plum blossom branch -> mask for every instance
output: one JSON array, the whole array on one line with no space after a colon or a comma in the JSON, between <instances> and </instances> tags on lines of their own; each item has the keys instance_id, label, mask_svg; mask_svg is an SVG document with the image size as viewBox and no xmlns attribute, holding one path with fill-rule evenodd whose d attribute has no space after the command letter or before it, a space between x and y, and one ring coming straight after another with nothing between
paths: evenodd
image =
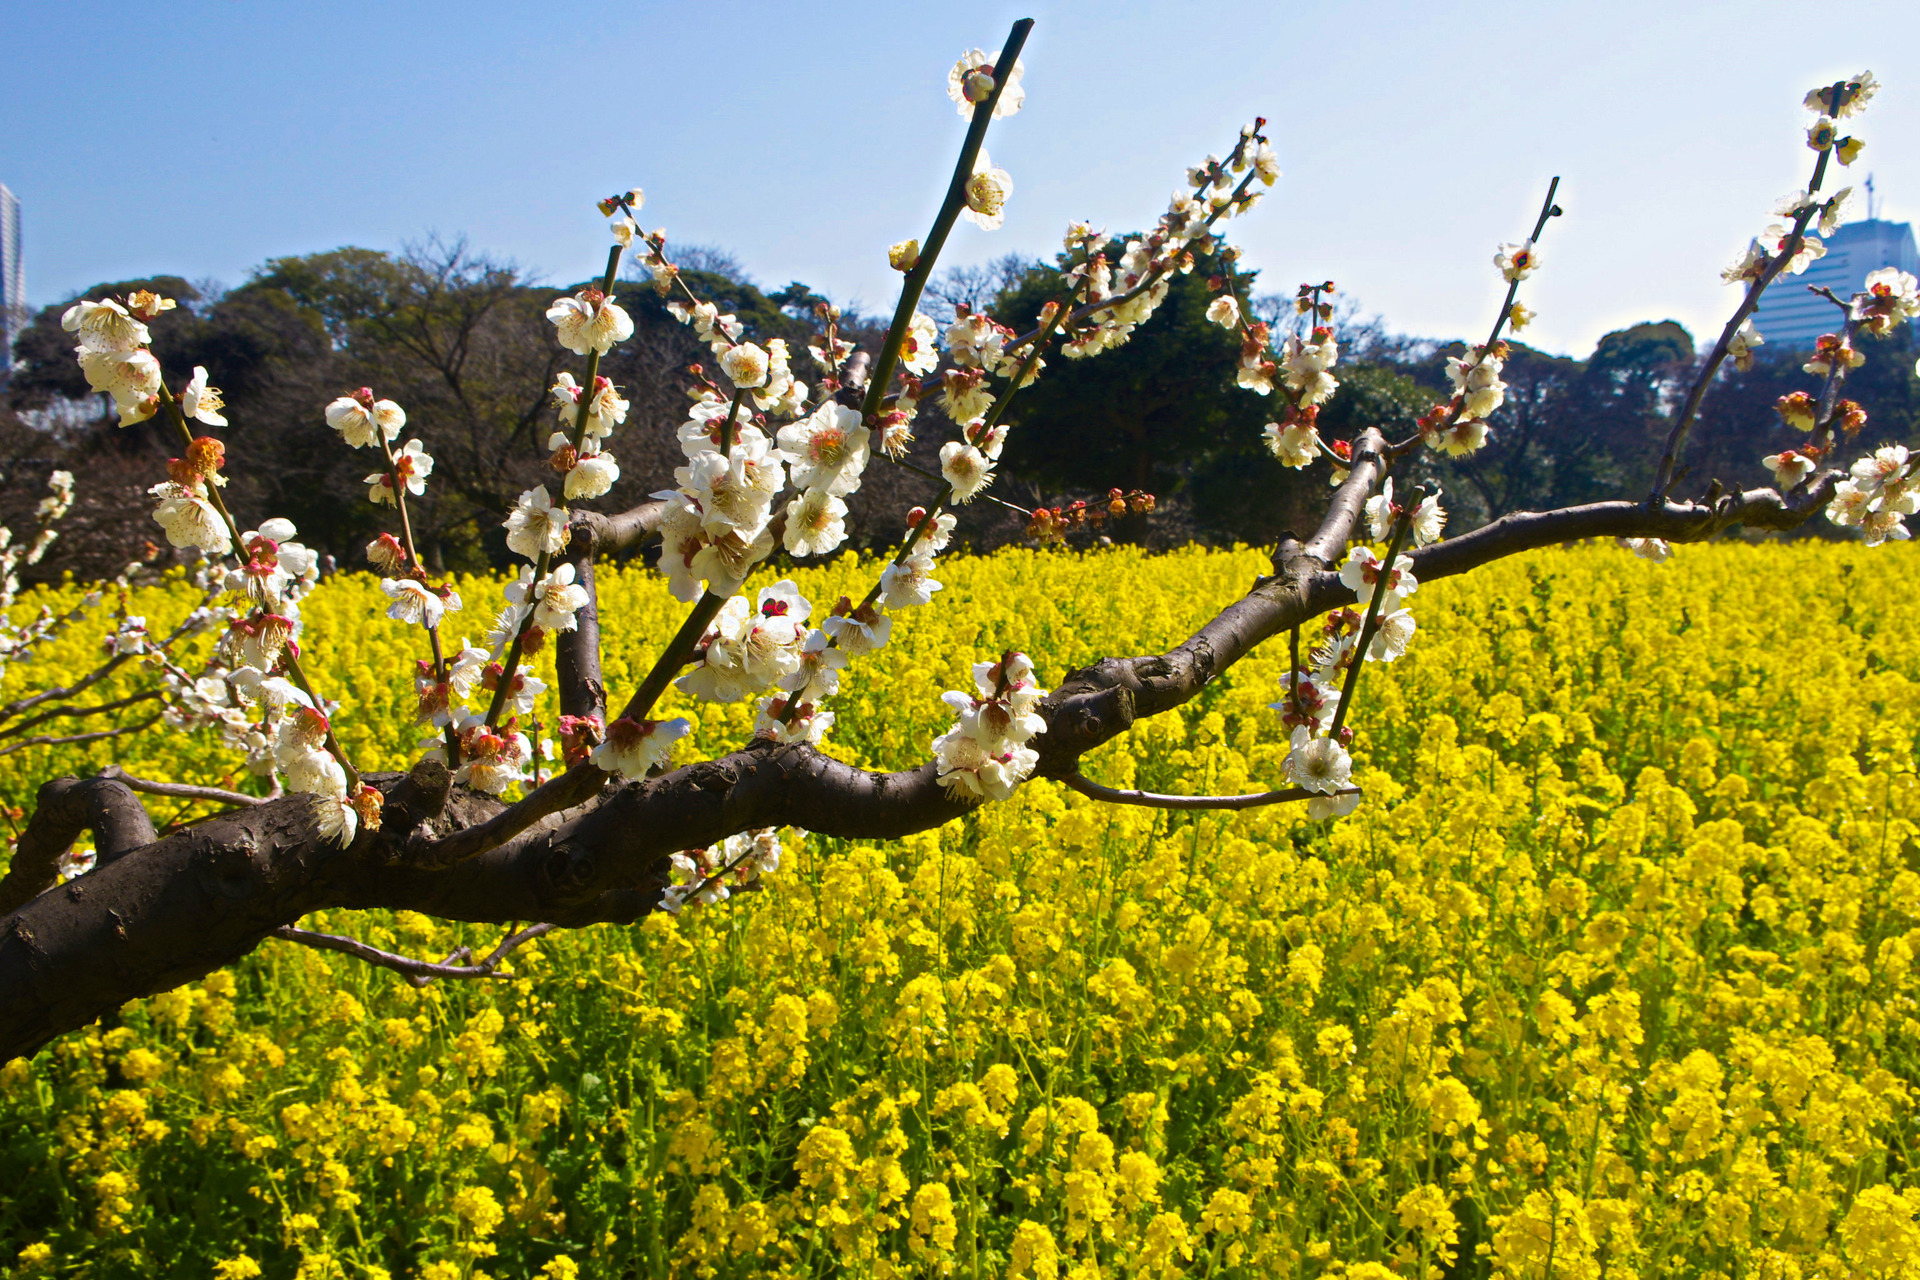
<instances>
[{"instance_id":1,"label":"plum blossom branch","mask_svg":"<svg viewBox=\"0 0 1920 1280\"><path fill-rule=\"evenodd\" d=\"M502 669L484 720L488 729L497 725L524 650L528 631L534 624L535 610L530 607L516 629L502 662ZM593 343L587 353L587 366L570 445L576 456L585 437L599 389L598 373L602 352L601 344ZM607 264L598 291L603 297L611 294L624 246L617 240L609 249ZM532 604L531 593L546 582L553 556L543 540L535 562L528 603Z\"/></svg>"},{"instance_id":2,"label":"plum blossom branch","mask_svg":"<svg viewBox=\"0 0 1920 1280\"><path fill-rule=\"evenodd\" d=\"M1647 500L1651 508L1671 490L1676 466L1705 395L1726 359L1738 347L1743 351L1754 340L1741 338L1764 292L1784 270L1804 271L1808 224L1822 210L1819 202L1809 202L1795 214L1792 226L1779 240L1774 254L1768 256L1759 240L1754 240L1745 257L1726 273L1729 280L1749 278L1752 282L1692 384L1668 434ZM1817 156L1806 195L1811 196L1820 191L1834 147L1830 137L1826 146L1817 148ZM1835 101L1841 101L1847 82L1841 80L1831 89Z\"/></svg>"},{"instance_id":3,"label":"plum blossom branch","mask_svg":"<svg viewBox=\"0 0 1920 1280\"><path fill-rule=\"evenodd\" d=\"M973 174L987 132L1033 24L1032 18L1015 21L992 70L993 86L985 98L977 102L947 192L925 241L915 249L915 258L907 268L895 314L884 344L869 373L868 389L861 410L862 420L873 421L877 416L924 289L953 226L967 204L967 185Z\"/></svg>"},{"instance_id":4,"label":"plum blossom branch","mask_svg":"<svg viewBox=\"0 0 1920 1280\"><path fill-rule=\"evenodd\" d=\"M1360 673L1379 626L1383 607L1396 588L1400 571L1396 562L1413 526L1415 512L1429 496L1429 490L1423 485L1414 490L1415 501L1404 508L1395 520L1385 557L1368 600L1356 645L1354 660L1348 671L1333 718L1330 737L1339 737L1358 685Z\"/></svg>"}]
</instances>

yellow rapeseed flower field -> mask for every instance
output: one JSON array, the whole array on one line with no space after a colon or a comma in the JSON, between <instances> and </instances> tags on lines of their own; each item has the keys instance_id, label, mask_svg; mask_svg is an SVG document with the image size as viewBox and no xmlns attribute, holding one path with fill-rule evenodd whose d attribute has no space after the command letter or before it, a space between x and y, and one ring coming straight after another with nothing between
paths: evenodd
<instances>
[{"instance_id":1,"label":"yellow rapeseed flower field","mask_svg":"<svg viewBox=\"0 0 1920 1280\"><path fill-rule=\"evenodd\" d=\"M555 934L517 954L515 981L411 988L388 973L282 943L0 1070L0 1264L20 1276L523 1277L847 1275L1089 1280L1098 1277L1897 1278L1920 1274L1914 1139L1920 883L1915 866L1920 663L1906 550L1796 544L1687 548L1658 568L1604 548L1539 552L1418 591L1419 636L1401 663L1369 669L1357 724L1362 806L1336 825L1307 823L1299 804L1226 815L1106 808L1044 781L943 830L885 846L785 833L789 856L768 892L635 925ZM875 767L922 761L972 660L1008 646L1034 654L1043 685L1096 656L1163 651L1262 571L1253 551L1012 553L941 562L938 603L903 620L892 648L852 669L832 750ZM1276 784L1285 739L1273 712L1285 646L1271 643L1178 713L1141 724L1087 762L1097 779L1167 791L1245 791ZM406 762L413 634L378 617L374 585L348 576L310 599L306 645L350 749L373 768ZM679 611L648 572L604 575L609 686L629 689ZM332 914L307 921L422 955L495 934L402 914ZM150 733L116 752L133 772L213 781L234 766L211 741ZM99 749L9 757L0 780L11 805L51 771L106 763ZM749 710L678 704L699 723L681 758L739 742ZM848 560L794 575L824 602L871 573ZM130 602L158 624L188 604L158 589ZM495 587L461 583L473 619Z\"/></svg>"}]
</instances>

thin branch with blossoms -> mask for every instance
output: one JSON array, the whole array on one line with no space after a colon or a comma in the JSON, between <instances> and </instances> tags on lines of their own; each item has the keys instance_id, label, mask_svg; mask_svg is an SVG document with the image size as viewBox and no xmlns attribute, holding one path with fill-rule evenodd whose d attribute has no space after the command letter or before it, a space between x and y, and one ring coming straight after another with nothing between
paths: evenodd
<instances>
[{"instance_id":1,"label":"thin branch with blossoms","mask_svg":"<svg viewBox=\"0 0 1920 1280\"><path fill-rule=\"evenodd\" d=\"M1650 505L1669 491L1691 427L1707 391L1727 358L1744 356L1749 342L1741 338L1766 289L1786 270L1797 274L1806 268L1807 226L1823 210L1821 203L1810 199L1820 191L1837 140L1829 132L1823 145L1815 146L1817 155L1806 195L1809 201L1795 213L1792 227L1778 241L1771 256L1758 238L1752 242L1744 258L1723 274L1728 279L1749 278L1752 282L1694 380L1668 434L1648 498ZM1844 101L1849 82L1839 81L1828 92L1836 103ZM1824 254L1824 246L1815 241L1819 254Z\"/></svg>"},{"instance_id":2,"label":"thin branch with blossoms","mask_svg":"<svg viewBox=\"0 0 1920 1280\"><path fill-rule=\"evenodd\" d=\"M530 607L509 643L495 690L484 719L487 728L497 725L530 633L534 626L535 611ZM577 454L587 430L596 389L602 349L595 343L588 352L584 382L569 447ZM617 242L609 248L607 264L598 290L602 296L610 296L618 272L623 246ZM553 555L543 543L534 564L530 592L545 582Z\"/></svg>"}]
</instances>

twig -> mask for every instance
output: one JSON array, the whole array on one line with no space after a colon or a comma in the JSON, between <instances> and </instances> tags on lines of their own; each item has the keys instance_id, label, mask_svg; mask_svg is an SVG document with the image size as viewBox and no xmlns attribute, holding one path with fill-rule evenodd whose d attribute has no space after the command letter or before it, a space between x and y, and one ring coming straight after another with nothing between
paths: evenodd
<instances>
[{"instance_id":1,"label":"twig","mask_svg":"<svg viewBox=\"0 0 1920 1280\"><path fill-rule=\"evenodd\" d=\"M1 757L35 746L69 745L104 740L144 730L160 720L160 716L156 715L140 722L115 729L70 735L45 735L30 737L0 750Z\"/></svg>"},{"instance_id":2,"label":"twig","mask_svg":"<svg viewBox=\"0 0 1920 1280\"><path fill-rule=\"evenodd\" d=\"M895 465L945 485L945 477L902 459L894 459L889 456L888 460ZM976 494L976 496L1020 514L1030 517L1034 514L1032 510L1004 500L983 491Z\"/></svg>"},{"instance_id":3,"label":"twig","mask_svg":"<svg viewBox=\"0 0 1920 1280\"><path fill-rule=\"evenodd\" d=\"M391 953L347 937L304 930L288 925L273 929L270 936L316 949L336 951L397 972L414 988L423 988L436 979L510 979L517 975L497 973L498 965L509 953L524 943L544 935L557 926L550 923L541 923L508 935L483 959L476 964L454 963L471 959L471 949L464 946L457 948L439 963Z\"/></svg>"},{"instance_id":4,"label":"twig","mask_svg":"<svg viewBox=\"0 0 1920 1280\"><path fill-rule=\"evenodd\" d=\"M119 710L138 703L162 697L162 691L156 688L109 702L87 706L66 705L52 708L17 724L0 729L0 738L9 738L17 736L49 720L66 717L82 717L105 712Z\"/></svg>"},{"instance_id":5,"label":"twig","mask_svg":"<svg viewBox=\"0 0 1920 1280\"><path fill-rule=\"evenodd\" d=\"M97 776L120 782L135 791L176 798L213 801L248 807L266 803L264 798L211 786L166 782L138 777L128 773L118 765L111 765Z\"/></svg>"},{"instance_id":6,"label":"twig","mask_svg":"<svg viewBox=\"0 0 1920 1280\"><path fill-rule=\"evenodd\" d=\"M1084 795L1100 801L1174 810L1240 810L1317 797L1324 793L1297 788L1229 796L1178 796L1115 788L1096 783L1076 771L1060 776L1059 780ZM1361 794L1357 788L1350 788L1330 794Z\"/></svg>"}]
</instances>

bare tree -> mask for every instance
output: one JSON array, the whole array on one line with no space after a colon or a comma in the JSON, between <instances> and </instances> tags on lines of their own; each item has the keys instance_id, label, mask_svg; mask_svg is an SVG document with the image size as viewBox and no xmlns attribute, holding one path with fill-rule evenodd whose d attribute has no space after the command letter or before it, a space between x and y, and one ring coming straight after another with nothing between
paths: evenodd
<instances>
[{"instance_id":1,"label":"bare tree","mask_svg":"<svg viewBox=\"0 0 1920 1280\"><path fill-rule=\"evenodd\" d=\"M1050 355L1090 356L1126 340L1198 252L1224 253L1219 223L1248 212L1277 173L1258 122L1244 130L1226 160L1200 165L1153 232L1113 246L1089 227L1069 231L1064 290L1027 334L963 316L944 335L952 366L938 370L930 321L917 310L951 226L962 215L996 225L1009 183L975 164L990 121L1014 109L1023 20L993 64L957 68L968 136L926 241L895 247L903 293L883 343L860 362L827 311L814 340L824 374L804 393L781 347L743 341L734 318L695 291L663 246L631 223L632 194L603 202L617 229L604 277L550 310L563 344L585 356L584 378L563 380L552 466L579 500L604 489L603 441L627 409L597 371L632 324L608 298L628 242L641 249L653 285L717 359L679 436L688 462L669 496L610 516L526 495L507 520L508 544L532 563L486 651L443 654L436 629L447 602L413 543L406 502L421 472L386 429L399 407L369 395L336 400L328 415L348 443L377 450L401 528L382 554L395 617L426 629L434 656L421 680L421 710L446 729L444 753L400 775L357 775L273 609L303 581L304 559L266 529L243 535L212 485L221 450L187 425L211 413L202 387L176 391L148 372L138 342L155 299L83 304L73 316L124 413L170 421L183 450L158 518L231 568L225 684L251 691L293 795L268 799L109 772L46 782L0 890L0 1056L22 1055L118 1006L225 966L270 938L346 952L420 980L493 974L506 948L547 928L621 921L716 898L770 870L768 830L789 825L844 838L892 838L948 823L1032 777L1051 777L1108 802L1179 808L1247 806L1305 800L1316 818L1352 811L1346 722L1368 661L1405 649L1408 578L1441 579L1529 549L1584 538L1620 537L1648 556L1734 528L1787 530L1825 512L1879 540L1894 535L1914 482L1904 450L1864 458L1848 477L1825 462L1849 423L1840 393L1856 337L1920 310L1912 280L1842 301L1818 389L1782 409L1808 425L1810 444L1772 461L1781 488L1674 497L1695 411L1722 363L1752 345L1747 321L1764 288L1807 254L1831 139L1786 233L1743 260L1744 299L1676 412L1645 496L1516 514L1443 542L1438 496L1404 476L1421 447L1470 455L1502 397L1503 335L1556 206L1550 189L1530 236L1498 259L1510 288L1488 340L1451 361L1456 393L1399 441L1367 428L1349 442L1322 441L1313 417L1337 384L1338 341L1323 324L1276 343L1239 294L1244 278L1224 270L1210 318L1242 335L1241 382L1275 404L1269 444L1288 466L1332 465L1345 474L1312 532L1278 539L1269 574L1166 654L1108 657L1067 675L1043 697L1022 654L989 655L929 763L890 774L855 769L816 750L839 665L869 653L931 593L927 570L950 529L947 509L987 488L1007 405ZM1293 631L1295 657L1283 719L1295 731L1286 789L1245 796L1168 796L1100 787L1081 775L1080 758L1143 719L1178 708L1261 643ZM838 504L871 450L907 465L915 406L937 395L960 427L874 589L811 630L789 582L763 589L756 609L738 592L778 537L794 556L837 544ZM605 688L592 566L658 533L668 578L692 607L633 691ZM399 907L466 922L538 922L483 959L417 960L294 926L306 912ZM548 637L555 641L569 768L509 802L522 749L509 714L523 654ZM676 678L689 692L725 699L764 693L754 740L717 758L671 767L675 725L651 718L655 702ZM188 830L156 839L141 793L222 799L235 807ZM1814 95L1829 117L1852 115L1874 89L1866 77ZM61 859L82 833L92 833L99 864L52 892ZM1023 512L1036 538L1060 532L1059 512ZM464 678L486 712L451 713ZM1301 660L1297 632L1325 616L1318 641ZM780 512L771 505L787 466L797 494ZM437 339L420 338L451 371L463 367Z\"/></svg>"}]
</instances>

